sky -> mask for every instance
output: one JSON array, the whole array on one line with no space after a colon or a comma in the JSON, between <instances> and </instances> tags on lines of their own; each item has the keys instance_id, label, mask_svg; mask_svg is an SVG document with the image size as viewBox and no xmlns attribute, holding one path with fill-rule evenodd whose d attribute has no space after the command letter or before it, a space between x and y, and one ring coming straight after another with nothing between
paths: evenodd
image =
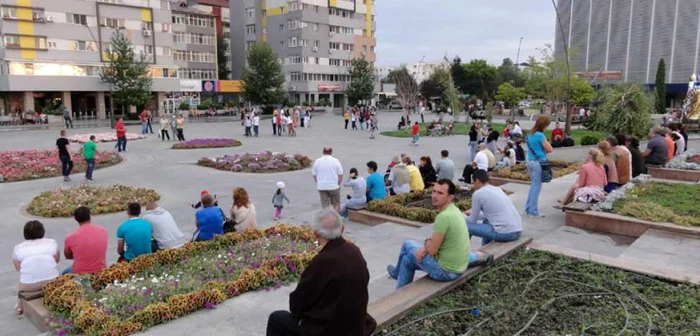
<instances>
[{"instance_id":1,"label":"sky","mask_svg":"<svg viewBox=\"0 0 700 336\"><path fill-rule=\"evenodd\" d=\"M377 44L377 64L381 66L395 66L407 63L420 62L422 58L429 63L441 61L446 56L451 60L458 54L464 63L476 58L486 59L492 65L500 65L504 58L510 58L515 62L518 52L519 38L523 37L520 55L520 62L526 60L529 55L539 56L537 49L554 43L556 16L551 0L377 0L375 12Z\"/></svg>"}]
</instances>

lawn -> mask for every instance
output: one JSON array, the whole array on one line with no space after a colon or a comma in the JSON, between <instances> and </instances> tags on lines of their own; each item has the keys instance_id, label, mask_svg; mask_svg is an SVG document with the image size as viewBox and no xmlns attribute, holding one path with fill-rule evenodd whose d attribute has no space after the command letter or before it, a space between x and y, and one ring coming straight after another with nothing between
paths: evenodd
<instances>
[{"instance_id":1,"label":"lawn","mask_svg":"<svg viewBox=\"0 0 700 336\"><path fill-rule=\"evenodd\" d=\"M582 128L576 128L579 126L574 126L575 128L572 128L572 137L577 146L581 144L581 139L585 136L593 136L601 140L605 139L605 134L601 132L593 131ZM405 129L401 130L384 131L380 133L385 136L405 138L411 138L411 131L409 127ZM468 135L469 131L470 125L462 122L456 122L453 130L453 134L460 135ZM502 133L506 126L504 123L492 123L491 125L502 134ZM427 132L427 128L431 123L421 123L421 136L426 136ZM545 133L548 139L551 139L551 130L553 127L552 125L549 130ZM527 132L530 130L523 130ZM392 125L392 127L396 127Z\"/></svg>"},{"instance_id":2,"label":"lawn","mask_svg":"<svg viewBox=\"0 0 700 336\"><path fill-rule=\"evenodd\" d=\"M372 212L381 213L387 215L424 223L433 223L435 218L439 212L431 203L431 195L432 189L425 189L421 191L415 191L410 193L391 196L383 200L373 200L368 205L368 210ZM471 208L471 191L463 190L458 193L455 202L458 208L463 211Z\"/></svg>"},{"instance_id":3,"label":"lawn","mask_svg":"<svg viewBox=\"0 0 700 336\"><path fill-rule=\"evenodd\" d=\"M692 284L674 283L594 263L540 251L521 249L509 257L501 260L461 286L414 309L411 313L388 328L380 335L485 335L490 336L513 335L696 335L698 330L697 312L700 308L700 287Z\"/></svg>"},{"instance_id":4,"label":"lawn","mask_svg":"<svg viewBox=\"0 0 700 336\"><path fill-rule=\"evenodd\" d=\"M698 206L698 199L700 199L700 185L694 184L649 182L637 184L625 193L623 197L614 201L612 208L612 212L622 215L658 222L669 222L680 225L700 227L700 209Z\"/></svg>"}]
</instances>

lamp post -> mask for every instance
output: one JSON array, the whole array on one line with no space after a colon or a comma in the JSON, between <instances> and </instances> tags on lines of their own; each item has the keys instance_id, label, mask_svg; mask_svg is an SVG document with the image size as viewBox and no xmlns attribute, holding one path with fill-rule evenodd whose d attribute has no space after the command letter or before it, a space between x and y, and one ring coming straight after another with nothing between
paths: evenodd
<instances>
[{"instance_id":1,"label":"lamp post","mask_svg":"<svg viewBox=\"0 0 700 336\"><path fill-rule=\"evenodd\" d=\"M559 13L558 8L554 0L551 1L555 10L557 21L561 35L564 46L564 50L567 70L566 74L567 78L567 99L565 103L566 111L565 133L570 133L571 125L571 117L570 104L572 92L571 91L571 84L570 67L568 49L569 49L567 40L564 34L563 26L561 20Z\"/></svg>"}]
</instances>

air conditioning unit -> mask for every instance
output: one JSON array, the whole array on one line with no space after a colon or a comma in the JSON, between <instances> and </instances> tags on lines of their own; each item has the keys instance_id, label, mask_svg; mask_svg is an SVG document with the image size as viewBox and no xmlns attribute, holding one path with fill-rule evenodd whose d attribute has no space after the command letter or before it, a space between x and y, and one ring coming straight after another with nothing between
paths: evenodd
<instances>
[{"instance_id":1,"label":"air conditioning unit","mask_svg":"<svg viewBox=\"0 0 700 336\"><path fill-rule=\"evenodd\" d=\"M318 51L318 47L314 47L313 46L312 51L317 52Z\"/></svg>"},{"instance_id":2,"label":"air conditioning unit","mask_svg":"<svg viewBox=\"0 0 700 336\"><path fill-rule=\"evenodd\" d=\"M152 34L153 33L149 30L142 30L142 33L144 37L150 37Z\"/></svg>"},{"instance_id":3,"label":"air conditioning unit","mask_svg":"<svg viewBox=\"0 0 700 336\"><path fill-rule=\"evenodd\" d=\"M331 37L334 36L334 32L330 31L332 32L329 32L329 36Z\"/></svg>"},{"instance_id":4,"label":"air conditioning unit","mask_svg":"<svg viewBox=\"0 0 700 336\"><path fill-rule=\"evenodd\" d=\"M329 49L329 53L332 54L334 50L333 49Z\"/></svg>"},{"instance_id":5,"label":"air conditioning unit","mask_svg":"<svg viewBox=\"0 0 700 336\"><path fill-rule=\"evenodd\" d=\"M47 16L46 18L46 22L54 22L54 18L51 16Z\"/></svg>"}]
</instances>

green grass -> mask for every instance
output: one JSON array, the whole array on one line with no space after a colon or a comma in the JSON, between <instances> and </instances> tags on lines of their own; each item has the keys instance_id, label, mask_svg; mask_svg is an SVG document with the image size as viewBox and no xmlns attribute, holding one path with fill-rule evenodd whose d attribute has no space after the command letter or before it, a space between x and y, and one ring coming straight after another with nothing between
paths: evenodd
<instances>
[{"instance_id":1,"label":"green grass","mask_svg":"<svg viewBox=\"0 0 700 336\"><path fill-rule=\"evenodd\" d=\"M669 183L661 183L655 182L636 186L628 192L628 196L613 203L613 212L623 215L658 222L669 222L680 225L689 226L700 226L700 209L697 204L697 200L700 195L700 186L693 184Z\"/></svg>"},{"instance_id":2,"label":"green grass","mask_svg":"<svg viewBox=\"0 0 700 336\"><path fill-rule=\"evenodd\" d=\"M572 137L576 145L579 146L583 137L586 136L592 136L596 137L600 140L604 140L605 134L601 132L593 131L585 129L580 129L574 128L572 131ZM381 132L382 135L386 136L404 138L408 138L412 137L410 127L402 130L394 130ZM456 122L452 133L456 135L468 135L470 126L470 124L466 124L462 122ZM502 133L506 126L504 123L491 123L492 127ZM427 128L431 123L420 123L421 131L421 136L427 136ZM551 129L545 132L548 139L551 139ZM527 132L530 130L525 130L523 131Z\"/></svg>"}]
</instances>

